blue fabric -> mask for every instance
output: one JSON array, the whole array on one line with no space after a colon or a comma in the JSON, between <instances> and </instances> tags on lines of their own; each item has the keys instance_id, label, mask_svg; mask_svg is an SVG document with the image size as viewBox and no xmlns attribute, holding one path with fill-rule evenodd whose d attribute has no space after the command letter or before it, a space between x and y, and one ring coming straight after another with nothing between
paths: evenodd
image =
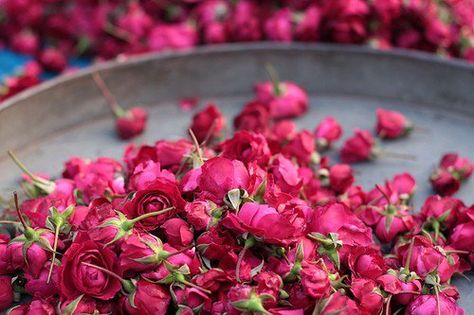
<instances>
[{"instance_id":1,"label":"blue fabric","mask_svg":"<svg viewBox=\"0 0 474 315\"><path fill-rule=\"evenodd\" d=\"M0 51L0 83L7 77L12 75L20 71L25 64L33 59L31 56L24 55L15 53L8 49L2 48ZM69 60L69 65L80 68L86 67L91 64L91 59L82 57L80 58L76 58ZM43 73L41 79L46 80L55 77L57 74L49 72Z\"/></svg>"}]
</instances>

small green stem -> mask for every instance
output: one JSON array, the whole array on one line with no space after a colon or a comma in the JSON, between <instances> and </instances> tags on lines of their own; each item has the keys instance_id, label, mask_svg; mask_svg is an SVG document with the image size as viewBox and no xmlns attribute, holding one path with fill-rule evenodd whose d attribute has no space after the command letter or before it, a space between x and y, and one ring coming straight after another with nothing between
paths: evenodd
<instances>
[{"instance_id":1,"label":"small green stem","mask_svg":"<svg viewBox=\"0 0 474 315\"><path fill-rule=\"evenodd\" d=\"M41 184L46 185L50 184L50 181L47 180L42 178L35 175L30 171L27 168L17 157L12 150L8 150L8 154L15 164L33 181Z\"/></svg>"},{"instance_id":2,"label":"small green stem","mask_svg":"<svg viewBox=\"0 0 474 315\"><path fill-rule=\"evenodd\" d=\"M182 280L178 281L185 285L191 287L195 288L210 295L213 293L209 290L203 288L195 284L184 279L180 279Z\"/></svg>"},{"instance_id":3,"label":"small green stem","mask_svg":"<svg viewBox=\"0 0 474 315\"><path fill-rule=\"evenodd\" d=\"M0 220L0 224L21 224L21 222L14 221L8 220Z\"/></svg>"},{"instance_id":4,"label":"small green stem","mask_svg":"<svg viewBox=\"0 0 474 315\"><path fill-rule=\"evenodd\" d=\"M53 247L53 253L51 263L48 274L47 280L47 284L49 284L50 280L51 279L54 266L54 264L56 256L58 242L60 229L62 225L62 223L58 224L56 224L55 231L55 237Z\"/></svg>"},{"instance_id":5,"label":"small green stem","mask_svg":"<svg viewBox=\"0 0 474 315\"><path fill-rule=\"evenodd\" d=\"M146 213L135 218L131 219L126 222L128 222L133 225L133 224L137 223L137 222L147 218L157 216L166 213L175 209L175 207L168 207L170 208L166 208L159 211L152 212Z\"/></svg>"},{"instance_id":6,"label":"small green stem","mask_svg":"<svg viewBox=\"0 0 474 315\"><path fill-rule=\"evenodd\" d=\"M411 268L409 268L412 255L414 244L414 238L411 238L411 239L408 251L407 258L405 265L405 269L409 270Z\"/></svg>"},{"instance_id":7,"label":"small green stem","mask_svg":"<svg viewBox=\"0 0 474 315\"><path fill-rule=\"evenodd\" d=\"M239 282L241 282L240 275L240 270L243 259L247 250L255 244L255 240L251 237L245 241L245 244L243 248L239 254L238 259L236 264L236 268L235 272L236 276L236 280Z\"/></svg>"},{"instance_id":8,"label":"small green stem","mask_svg":"<svg viewBox=\"0 0 474 315\"><path fill-rule=\"evenodd\" d=\"M273 85L273 91L276 96L278 96L282 95L282 92L280 84L280 80L277 72L275 68L272 64L267 63L265 66L266 71Z\"/></svg>"},{"instance_id":9,"label":"small green stem","mask_svg":"<svg viewBox=\"0 0 474 315\"><path fill-rule=\"evenodd\" d=\"M117 279L122 283L124 283L126 280L121 277L117 274L111 271L99 266L85 262L82 262L80 263L86 266L94 268L107 274Z\"/></svg>"}]
</instances>

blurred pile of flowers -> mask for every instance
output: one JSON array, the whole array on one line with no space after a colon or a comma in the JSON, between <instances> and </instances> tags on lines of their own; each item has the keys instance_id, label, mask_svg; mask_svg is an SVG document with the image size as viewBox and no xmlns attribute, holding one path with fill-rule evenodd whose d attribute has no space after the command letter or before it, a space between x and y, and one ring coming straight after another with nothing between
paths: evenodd
<instances>
[{"instance_id":1,"label":"blurred pile of flowers","mask_svg":"<svg viewBox=\"0 0 474 315\"><path fill-rule=\"evenodd\" d=\"M383 49L396 47L426 51L446 56L474 60L474 18L474 0L264 0L260 1L244 0L233 1L219 0L130 0L0 0L0 47L5 46L16 52L35 57L22 70L5 80L0 88L0 101L40 82L40 76L43 71L59 73L69 70L68 60L78 56L87 56L94 61L105 60L148 52L188 49L197 45L237 42L271 41L288 42L328 42L348 44L364 44Z\"/></svg>"}]
</instances>

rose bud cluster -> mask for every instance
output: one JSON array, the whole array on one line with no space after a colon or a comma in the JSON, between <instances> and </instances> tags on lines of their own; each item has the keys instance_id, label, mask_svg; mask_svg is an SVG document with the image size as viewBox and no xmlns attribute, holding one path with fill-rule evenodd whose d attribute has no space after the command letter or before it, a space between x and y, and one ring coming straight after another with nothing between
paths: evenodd
<instances>
[{"instance_id":1,"label":"rose bud cluster","mask_svg":"<svg viewBox=\"0 0 474 315\"><path fill-rule=\"evenodd\" d=\"M460 188L462 183L470 177L474 170L474 164L469 159L461 157L456 153L446 153L441 159L438 166L433 171L430 178L431 183L434 190L437 193L444 196L450 196L457 192Z\"/></svg>"},{"instance_id":2,"label":"rose bud cluster","mask_svg":"<svg viewBox=\"0 0 474 315\"><path fill-rule=\"evenodd\" d=\"M75 70L66 62L79 56L95 60L119 58L150 52L161 52L185 50L200 45L240 42L270 41L281 42L329 42L347 44L364 44L381 49L400 48L421 50L448 57L463 58L468 61L474 61L474 26L472 22L474 8L469 1L448 0L444 1L428 0L418 1L370 0L322 0L318 1L296 0L274 0L270 1L242 0L231 1L225 0L155 1L150 0L122 1L73 1L4 0L0 6L3 17L0 21L0 44L18 53L30 55L41 68L37 75L31 75L27 65L21 72L5 79L0 90L0 101L40 82L40 73L58 73ZM276 89L270 84L261 85L258 90L271 106L271 115L279 118L299 115L306 110L305 98L301 90L290 82L284 82ZM409 124L398 114L391 112L380 112L379 135L384 138L394 138L406 133ZM281 99L293 100L286 109ZM135 116L129 115L129 121Z\"/></svg>"},{"instance_id":3,"label":"rose bud cluster","mask_svg":"<svg viewBox=\"0 0 474 315\"><path fill-rule=\"evenodd\" d=\"M225 119L217 105L210 104L193 116L188 132L192 139L158 140L154 144L128 145L121 161L102 156L94 160L72 157L65 162L61 177L54 179L30 172L12 152L11 157L24 173L22 203L15 197L0 221L0 310L15 314L306 314L391 314L463 314L457 303L459 293L451 281L456 274L470 270L474 261L474 208L453 197L429 196L418 213L411 202L416 189L415 179L409 173L400 173L367 191L361 187L351 166L344 163L365 160L373 154L375 142L368 131L357 130L343 147L342 162L329 160L331 146L342 134L342 127L333 116L323 119L313 132L298 129L290 117L301 116L309 105L306 91L294 84L278 83L278 92L273 82L258 84L256 98L244 105L234 120L235 132L224 135ZM236 18L241 27L230 33L249 39L261 36L246 24L256 23L256 3L241 0ZM222 23L220 15L227 16L230 5L216 0L201 12L199 18L209 24L206 32L216 40ZM120 21L121 27L140 38L151 26L140 7L132 7ZM455 177L467 177L473 169L466 159L451 155L444 158L441 167ZM361 16L347 26L341 16L337 25L329 26L332 36L344 38L347 32L356 32ZM286 36L286 12L280 12L272 19L272 27L281 27L279 38ZM347 15L335 2L327 7ZM383 123L383 133L388 135L393 125ZM311 23L302 21L300 26L307 31L312 28ZM183 12L173 11L177 20ZM364 12L364 7L357 7L356 12Z\"/></svg>"}]
</instances>

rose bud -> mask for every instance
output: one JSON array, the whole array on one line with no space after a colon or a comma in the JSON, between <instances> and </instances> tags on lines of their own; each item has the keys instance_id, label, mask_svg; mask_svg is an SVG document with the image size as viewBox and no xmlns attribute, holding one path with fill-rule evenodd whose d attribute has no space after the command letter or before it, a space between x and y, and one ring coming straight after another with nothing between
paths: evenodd
<instances>
[{"instance_id":1,"label":"rose bud","mask_svg":"<svg viewBox=\"0 0 474 315\"><path fill-rule=\"evenodd\" d=\"M216 157L205 161L201 168L202 172L198 179L198 185L201 192L201 197L212 201L219 205L223 203L224 196L232 189L246 189L249 183L249 174L247 169L241 161L235 160L231 160L221 157Z\"/></svg>"},{"instance_id":2,"label":"rose bud","mask_svg":"<svg viewBox=\"0 0 474 315\"><path fill-rule=\"evenodd\" d=\"M169 244L174 247L178 249L189 246L193 241L194 235L187 222L179 218L171 218L164 222L161 227L164 229L164 233L166 237Z\"/></svg>"},{"instance_id":3,"label":"rose bud","mask_svg":"<svg viewBox=\"0 0 474 315\"><path fill-rule=\"evenodd\" d=\"M281 290L283 286L283 281L281 277L277 274L271 271L263 271L253 278L256 283L256 291L259 295L264 294L268 295L273 296L274 301L268 300L265 305L265 306L269 307L273 307L277 306L277 303L272 303L275 301L276 302L279 298Z\"/></svg>"},{"instance_id":4,"label":"rose bud","mask_svg":"<svg viewBox=\"0 0 474 315\"><path fill-rule=\"evenodd\" d=\"M271 119L269 111L265 105L256 101L252 101L254 102L247 103L239 114L235 117L234 122L234 128L237 130L244 130L253 131L257 133L263 133L265 134L269 127L271 122Z\"/></svg>"},{"instance_id":5,"label":"rose bud","mask_svg":"<svg viewBox=\"0 0 474 315\"><path fill-rule=\"evenodd\" d=\"M342 127L332 116L328 116L322 120L316 128L314 133L317 143L318 149L323 150L328 149L334 141L336 141L341 137L342 133Z\"/></svg>"},{"instance_id":6,"label":"rose bud","mask_svg":"<svg viewBox=\"0 0 474 315\"><path fill-rule=\"evenodd\" d=\"M369 132L365 130L355 129L353 137L346 140L340 153L341 160L345 163L353 163L362 162L374 159L377 157L377 148L375 142L373 138Z\"/></svg>"},{"instance_id":7,"label":"rose bud","mask_svg":"<svg viewBox=\"0 0 474 315\"><path fill-rule=\"evenodd\" d=\"M356 303L351 299L345 295L338 291L334 293L327 298L323 300L321 314L336 314L341 312L341 310L345 310L343 314L360 314L361 311Z\"/></svg>"},{"instance_id":8,"label":"rose bud","mask_svg":"<svg viewBox=\"0 0 474 315\"><path fill-rule=\"evenodd\" d=\"M29 294L36 297L47 298L56 294L59 293L58 269L56 265L54 266L50 275L51 262L47 262L42 269L37 277L29 272L24 272L24 277L26 281L25 287L25 291Z\"/></svg>"},{"instance_id":9,"label":"rose bud","mask_svg":"<svg viewBox=\"0 0 474 315\"><path fill-rule=\"evenodd\" d=\"M213 202L204 200L194 200L196 201L186 203L185 210L185 215L188 222L192 225L195 230L199 231L206 230L210 226L211 222L214 218L211 217L213 209L214 211L217 207Z\"/></svg>"},{"instance_id":10,"label":"rose bud","mask_svg":"<svg viewBox=\"0 0 474 315\"><path fill-rule=\"evenodd\" d=\"M8 245L10 241L10 239L9 235L5 234L0 234L0 275L6 275L12 272L13 270L10 259L10 252L8 248Z\"/></svg>"},{"instance_id":11,"label":"rose bud","mask_svg":"<svg viewBox=\"0 0 474 315\"><path fill-rule=\"evenodd\" d=\"M454 227L451 234L449 238L449 245L458 250L466 251L470 252L474 252L474 221L461 224Z\"/></svg>"},{"instance_id":12,"label":"rose bud","mask_svg":"<svg viewBox=\"0 0 474 315\"><path fill-rule=\"evenodd\" d=\"M12 49L16 52L22 54L35 55L39 49L40 43L39 37L36 34L29 30L22 30L21 32L16 34L12 39L11 44Z\"/></svg>"},{"instance_id":13,"label":"rose bud","mask_svg":"<svg viewBox=\"0 0 474 315\"><path fill-rule=\"evenodd\" d=\"M369 247L356 247L350 251L348 257L348 264L349 268L353 274L357 277L370 279L374 280L380 276L384 274L387 268L383 257L380 251Z\"/></svg>"},{"instance_id":14,"label":"rose bud","mask_svg":"<svg viewBox=\"0 0 474 315\"><path fill-rule=\"evenodd\" d=\"M240 285L233 286L227 293L227 298L229 302L229 311L231 315L235 313L235 309L241 311L261 313L267 313L264 305L265 301L274 300L273 296L267 294L263 294L259 295L253 287L246 285Z\"/></svg>"},{"instance_id":15,"label":"rose bud","mask_svg":"<svg viewBox=\"0 0 474 315\"><path fill-rule=\"evenodd\" d=\"M115 268L117 257L112 250L102 245L90 240L83 236L78 235L75 240L63 255L59 269L60 287L62 295L68 298L73 299L82 294L101 300L109 300L115 297L116 293L122 288L121 281L116 278L105 271L115 272ZM101 270L87 264L96 264L104 270Z\"/></svg>"},{"instance_id":16,"label":"rose bud","mask_svg":"<svg viewBox=\"0 0 474 315\"><path fill-rule=\"evenodd\" d=\"M124 140L128 140L141 134L145 129L148 117L146 110L142 107L133 107L126 110L121 107L115 97L110 91L101 77L98 73L94 73L93 78L95 83L103 95L116 118L116 131L119 137Z\"/></svg>"},{"instance_id":17,"label":"rose bud","mask_svg":"<svg viewBox=\"0 0 474 315\"><path fill-rule=\"evenodd\" d=\"M355 297L359 301L358 306L363 310L367 311L368 314L379 314L383 308L384 302L384 298L380 289L376 285L375 281L368 279L356 278L351 280L351 290Z\"/></svg>"},{"instance_id":18,"label":"rose bud","mask_svg":"<svg viewBox=\"0 0 474 315\"><path fill-rule=\"evenodd\" d=\"M430 181L434 191L442 196L451 196L459 190L461 186L461 181L457 178L450 172L444 169L438 169L431 174Z\"/></svg>"},{"instance_id":19,"label":"rose bud","mask_svg":"<svg viewBox=\"0 0 474 315\"><path fill-rule=\"evenodd\" d=\"M117 24L120 29L123 30L133 37L134 40L138 40L145 36L150 29L153 25L153 21L151 17L146 14L146 13L138 3L133 2L128 5L125 13L117 19Z\"/></svg>"},{"instance_id":20,"label":"rose bud","mask_svg":"<svg viewBox=\"0 0 474 315\"><path fill-rule=\"evenodd\" d=\"M274 158L271 166L269 172L273 175L274 183L280 188L282 192L287 193L293 196L298 196L299 193L303 184L302 179L299 175L297 166L293 162L282 155L278 154Z\"/></svg>"},{"instance_id":21,"label":"rose bud","mask_svg":"<svg viewBox=\"0 0 474 315\"><path fill-rule=\"evenodd\" d=\"M199 143L201 143L207 140L211 142L221 137L226 124L224 117L216 105L212 104L208 104L206 108L199 112L194 115L192 119L192 123L190 128L195 135Z\"/></svg>"},{"instance_id":22,"label":"rose bud","mask_svg":"<svg viewBox=\"0 0 474 315\"><path fill-rule=\"evenodd\" d=\"M327 272L317 265L303 261L300 273L301 283L306 294L307 294L313 298L320 299L318 298L326 297L329 293L331 288L329 278Z\"/></svg>"},{"instance_id":23,"label":"rose bud","mask_svg":"<svg viewBox=\"0 0 474 315\"><path fill-rule=\"evenodd\" d=\"M424 277L439 267L443 260L443 255L437 250L435 248L431 240L423 236L414 236L409 243L403 244L395 248L395 252L404 266L408 267L409 270L415 272L419 277Z\"/></svg>"},{"instance_id":24,"label":"rose bud","mask_svg":"<svg viewBox=\"0 0 474 315\"><path fill-rule=\"evenodd\" d=\"M380 242L385 243L389 243L393 241L397 236L401 234L409 231L415 227L415 222L413 218L409 213L407 208L402 207L398 207L391 205L385 206L384 214L381 218L377 223L375 227L375 233Z\"/></svg>"},{"instance_id":25,"label":"rose bud","mask_svg":"<svg viewBox=\"0 0 474 315\"><path fill-rule=\"evenodd\" d=\"M267 137L271 151L274 154L280 153L283 147L287 144L294 139L297 134L297 129L295 123L288 119L280 120L276 122L272 125L271 129Z\"/></svg>"},{"instance_id":26,"label":"rose bud","mask_svg":"<svg viewBox=\"0 0 474 315\"><path fill-rule=\"evenodd\" d=\"M123 213L131 220L139 220L136 224L137 227L148 231L156 229L168 219L172 217L175 213L183 210L186 202L181 198L181 193L175 183L162 179L157 179L149 186L146 189L136 192L132 199L126 202L123 206ZM174 211L167 211L171 208L174 208ZM150 215L150 217L144 217Z\"/></svg>"},{"instance_id":27,"label":"rose bud","mask_svg":"<svg viewBox=\"0 0 474 315\"><path fill-rule=\"evenodd\" d=\"M265 21L264 28L265 34L267 38L273 41L287 42L291 42L292 38L292 19L290 10L288 8L284 8L279 10L275 12Z\"/></svg>"},{"instance_id":28,"label":"rose bud","mask_svg":"<svg viewBox=\"0 0 474 315\"><path fill-rule=\"evenodd\" d=\"M134 169L128 180L128 189L131 191L143 190L157 179L162 178L172 182L176 182L174 174L166 170L161 170L161 164L150 160L145 162L138 164Z\"/></svg>"},{"instance_id":29,"label":"rose bud","mask_svg":"<svg viewBox=\"0 0 474 315\"><path fill-rule=\"evenodd\" d=\"M259 13L260 9L258 5L253 1L247 0L243 0L236 3L234 7L233 13L228 22L229 27L232 39L235 41L241 41L245 42L252 41L257 41L261 39L263 35L261 29Z\"/></svg>"},{"instance_id":30,"label":"rose bud","mask_svg":"<svg viewBox=\"0 0 474 315\"><path fill-rule=\"evenodd\" d=\"M376 111L377 120L376 127L376 131L377 135L381 138L388 139L394 139L402 137L408 135L413 129L413 124L401 113L397 111L392 111L379 108Z\"/></svg>"},{"instance_id":31,"label":"rose bud","mask_svg":"<svg viewBox=\"0 0 474 315\"><path fill-rule=\"evenodd\" d=\"M38 277L43 267L50 258L53 250L53 245L55 237L49 230L43 229L34 229L29 226L24 219L21 211L18 205L18 198L16 193L14 193L14 199L16 211L19 219L23 227L24 232L10 241L8 248L9 254L13 268L28 270L33 276Z\"/></svg>"},{"instance_id":32,"label":"rose bud","mask_svg":"<svg viewBox=\"0 0 474 315\"><path fill-rule=\"evenodd\" d=\"M184 22L171 24L161 23L157 23L151 30L148 35L147 44L149 49L153 51L174 50L185 50L194 47L198 41L198 36L195 25L186 21L182 21Z\"/></svg>"},{"instance_id":33,"label":"rose bud","mask_svg":"<svg viewBox=\"0 0 474 315\"><path fill-rule=\"evenodd\" d=\"M256 96L256 100L268 107L272 118L277 119L297 117L302 115L308 110L308 95L303 89L294 83L286 81L280 83L276 72L272 67L268 67L268 72L273 82L263 82L255 85L254 89Z\"/></svg>"},{"instance_id":34,"label":"rose bud","mask_svg":"<svg viewBox=\"0 0 474 315\"><path fill-rule=\"evenodd\" d=\"M47 300L39 299L35 299L28 304L23 304L16 306L8 311L8 315L18 315L31 314L52 315L56 314L54 306L50 304Z\"/></svg>"},{"instance_id":35,"label":"rose bud","mask_svg":"<svg viewBox=\"0 0 474 315\"><path fill-rule=\"evenodd\" d=\"M460 209L464 206L460 200L448 197L442 197L435 195L427 198L421 209L421 215L425 223L425 228L431 227L435 233L435 240L441 231L447 229L451 229L455 225Z\"/></svg>"},{"instance_id":36,"label":"rose bud","mask_svg":"<svg viewBox=\"0 0 474 315\"><path fill-rule=\"evenodd\" d=\"M227 140L220 145L222 151L221 156L232 160L239 160L247 165L251 162L256 161L259 166L266 167L271 157L271 153L267 141L263 135L243 130L235 133L233 137Z\"/></svg>"},{"instance_id":37,"label":"rose bud","mask_svg":"<svg viewBox=\"0 0 474 315\"><path fill-rule=\"evenodd\" d=\"M66 68L67 62L66 57L58 49L54 48L47 48L40 52L39 60L41 64L44 68L45 70L55 72L61 72Z\"/></svg>"},{"instance_id":38,"label":"rose bud","mask_svg":"<svg viewBox=\"0 0 474 315\"><path fill-rule=\"evenodd\" d=\"M67 300L59 304L59 308L62 312L62 314L80 315L81 314L96 314L94 313L102 314L106 314L111 313L111 304L107 303L102 303L98 301L83 295L81 295L73 300Z\"/></svg>"},{"instance_id":39,"label":"rose bud","mask_svg":"<svg viewBox=\"0 0 474 315\"><path fill-rule=\"evenodd\" d=\"M405 315L445 314L456 315L461 315L464 313L462 309L456 305L456 301L448 297L445 294L441 293L438 296L434 295L421 295L419 296L409 304L405 310Z\"/></svg>"},{"instance_id":40,"label":"rose bud","mask_svg":"<svg viewBox=\"0 0 474 315\"><path fill-rule=\"evenodd\" d=\"M474 165L467 158L463 158L455 153L448 153L443 156L437 168L433 172L430 178L430 180L435 191L442 195L453 195L460 187L461 183L469 178L472 174L474 170Z\"/></svg>"},{"instance_id":41,"label":"rose bud","mask_svg":"<svg viewBox=\"0 0 474 315\"><path fill-rule=\"evenodd\" d=\"M336 192L337 194L341 194L347 191L348 188L353 184L355 179L352 172L352 168L346 164L334 164L329 170L329 180L330 188Z\"/></svg>"},{"instance_id":42,"label":"rose bud","mask_svg":"<svg viewBox=\"0 0 474 315\"><path fill-rule=\"evenodd\" d=\"M10 306L13 302L13 297L12 278L9 276L2 276L4 275L0 276L0 311L3 311L10 307Z\"/></svg>"},{"instance_id":43,"label":"rose bud","mask_svg":"<svg viewBox=\"0 0 474 315\"><path fill-rule=\"evenodd\" d=\"M295 37L300 41L309 42L313 42L319 40L319 32L320 24L322 17L322 13L320 8L316 5L309 5L306 9L302 14L302 16L297 16L296 20L296 24Z\"/></svg>"},{"instance_id":44,"label":"rose bud","mask_svg":"<svg viewBox=\"0 0 474 315\"><path fill-rule=\"evenodd\" d=\"M290 158L296 158L300 165L320 164L320 157L316 150L315 140L313 134L306 130L302 130L301 132L297 133L293 139L289 143L283 147L282 152L284 155Z\"/></svg>"},{"instance_id":45,"label":"rose bud","mask_svg":"<svg viewBox=\"0 0 474 315\"><path fill-rule=\"evenodd\" d=\"M295 228L288 219L279 213L273 208L267 205L250 202L245 202L237 214L229 213L226 218L223 219L222 224L227 227L242 233L248 232L256 236L263 238L266 242L276 244L283 243L294 236Z\"/></svg>"},{"instance_id":46,"label":"rose bud","mask_svg":"<svg viewBox=\"0 0 474 315\"><path fill-rule=\"evenodd\" d=\"M190 315L194 314L193 310L197 312L201 310L205 303L210 300L206 294L200 290L195 288L189 288L187 287L183 289L176 289L174 292L176 296L177 303L181 311L183 306L186 305L186 310L190 310ZM179 313L183 315L183 312Z\"/></svg>"},{"instance_id":47,"label":"rose bud","mask_svg":"<svg viewBox=\"0 0 474 315\"><path fill-rule=\"evenodd\" d=\"M156 151L157 162L159 162L162 168L169 170L174 173L181 169L181 165L183 160L183 156L187 156L192 152L193 148L193 144L189 141L184 139L179 139L181 140L173 141L163 140L157 141L155 145Z\"/></svg>"},{"instance_id":48,"label":"rose bud","mask_svg":"<svg viewBox=\"0 0 474 315\"><path fill-rule=\"evenodd\" d=\"M124 311L128 314L134 315L143 314L166 314L168 310L171 299L168 289L159 284L154 283L141 279L135 283L135 291L127 298L123 298Z\"/></svg>"}]
</instances>

